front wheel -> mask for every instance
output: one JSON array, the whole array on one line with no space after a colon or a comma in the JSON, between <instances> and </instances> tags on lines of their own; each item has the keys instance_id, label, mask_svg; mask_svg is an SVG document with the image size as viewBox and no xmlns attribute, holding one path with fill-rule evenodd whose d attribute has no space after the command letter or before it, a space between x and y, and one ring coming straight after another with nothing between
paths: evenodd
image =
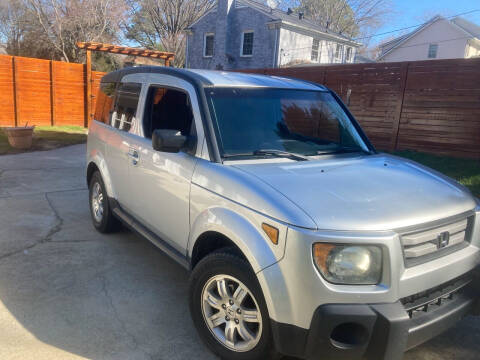
<instances>
[{"instance_id":1,"label":"front wheel","mask_svg":"<svg viewBox=\"0 0 480 360\"><path fill-rule=\"evenodd\" d=\"M194 323L202 339L212 351L224 359L244 360L265 359L276 357L274 353L268 313L263 295L255 275L246 261L239 257L228 252L215 252L201 260L192 273L190 281L190 309Z\"/></svg>"},{"instance_id":2,"label":"front wheel","mask_svg":"<svg viewBox=\"0 0 480 360\"><path fill-rule=\"evenodd\" d=\"M97 170L92 176L89 185L89 201L92 220L94 226L100 233L108 233L116 231L120 226L120 222L113 214L109 203L105 186L100 173Z\"/></svg>"}]
</instances>

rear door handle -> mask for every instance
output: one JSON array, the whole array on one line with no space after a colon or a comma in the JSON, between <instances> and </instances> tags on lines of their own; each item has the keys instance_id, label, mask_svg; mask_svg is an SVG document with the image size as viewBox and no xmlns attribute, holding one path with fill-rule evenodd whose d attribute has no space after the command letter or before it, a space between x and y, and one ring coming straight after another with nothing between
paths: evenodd
<instances>
[{"instance_id":1,"label":"rear door handle","mask_svg":"<svg viewBox=\"0 0 480 360\"><path fill-rule=\"evenodd\" d=\"M136 149L132 148L130 148L128 153L127 155L131 158L133 166L138 164L139 156L138 151Z\"/></svg>"}]
</instances>

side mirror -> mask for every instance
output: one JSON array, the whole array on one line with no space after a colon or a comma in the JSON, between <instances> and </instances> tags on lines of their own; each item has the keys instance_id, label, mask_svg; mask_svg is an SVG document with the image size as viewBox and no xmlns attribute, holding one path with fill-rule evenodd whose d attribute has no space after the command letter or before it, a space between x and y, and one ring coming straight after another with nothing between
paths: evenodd
<instances>
[{"instance_id":1,"label":"side mirror","mask_svg":"<svg viewBox=\"0 0 480 360\"><path fill-rule=\"evenodd\" d=\"M154 150L163 152L176 153L180 151L185 145L187 141L187 137L181 134L181 132L177 130L157 129L153 131L152 138L152 146Z\"/></svg>"}]
</instances>

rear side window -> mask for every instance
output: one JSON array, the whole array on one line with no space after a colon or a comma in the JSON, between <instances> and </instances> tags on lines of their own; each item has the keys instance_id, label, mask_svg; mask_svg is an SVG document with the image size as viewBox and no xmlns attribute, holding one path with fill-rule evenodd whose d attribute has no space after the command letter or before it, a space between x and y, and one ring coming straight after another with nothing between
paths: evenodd
<instances>
[{"instance_id":1,"label":"rear side window","mask_svg":"<svg viewBox=\"0 0 480 360\"><path fill-rule=\"evenodd\" d=\"M144 133L146 138L151 138L153 131L157 129L163 129L178 130L183 135L190 135L192 129L193 115L189 96L185 93L174 89L158 87L154 86L149 89L146 105L146 109L143 122Z\"/></svg>"},{"instance_id":2,"label":"rear side window","mask_svg":"<svg viewBox=\"0 0 480 360\"><path fill-rule=\"evenodd\" d=\"M96 106L95 110L94 119L98 121L106 124L110 124L110 116L113 106L115 91L116 83L101 83L97 96Z\"/></svg>"},{"instance_id":3,"label":"rear side window","mask_svg":"<svg viewBox=\"0 0 480 360\"><path fill-rule=\"evenodd\" d=\"M135 119L141 90L141 84L137 83L122 83L118 85L116 101L111 120L111 125L116 128L126 132L132 132L136 123Z\"/></svg>"}]
</instances>

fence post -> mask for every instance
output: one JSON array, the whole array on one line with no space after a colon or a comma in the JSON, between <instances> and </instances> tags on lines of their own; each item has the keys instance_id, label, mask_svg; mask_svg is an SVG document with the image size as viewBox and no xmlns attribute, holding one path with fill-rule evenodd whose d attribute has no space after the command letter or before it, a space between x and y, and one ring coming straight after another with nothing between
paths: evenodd
<instances>
[{"instance_id":1,"label":"fence post","mask_svg":"<svg viewBox=\"0 0 480 360\"><path fill-rule=\"evenodd\" d=\"M55 80L54 73L54 64L52 60L50 60L50 88L50 100L51 104L50 108L51 114L51 125L54 126L56 125L55 112L55 91L54 78Z\"/></svg>"},{"instance_id":2,"label":"fence post","mask_svg":"<svg viewBox=\"0 0 480 360\"><path fill-rule=\"evenodd\" d=\"M408 69L411 62L406 62L401 64L400 73L400 85L399 98L397 101L397 105L395 111L395 115L392 128L392 136L390 150L394 152L397 148L400 123L402 113L405 94L406 85L408 76Z\"/></svg>"},{"instance_id":3,"label":"fence post","mask_svg":"<svg viewBox=\"0 0 480 360\"><path fill-rule=\"evenodd\" d=\"M13 90L13 94L14 114L14 126L18 126L18 113L17 98L16 79L16 71L15 67L16 65L15 58L16 57L12 56L12 70Z\"/></svg>"},{"instance_id":4,"label":"fence post","mask_svg":"<svg viewBox=\"0 0 480 360\"><path fill-rule=\"evenodd\" d=\"M87 114L86 114L84 126L87 127L92 118L92 85L91 56L91 50L86 49L86 104Z\"/></svg>"}]
</instances>

